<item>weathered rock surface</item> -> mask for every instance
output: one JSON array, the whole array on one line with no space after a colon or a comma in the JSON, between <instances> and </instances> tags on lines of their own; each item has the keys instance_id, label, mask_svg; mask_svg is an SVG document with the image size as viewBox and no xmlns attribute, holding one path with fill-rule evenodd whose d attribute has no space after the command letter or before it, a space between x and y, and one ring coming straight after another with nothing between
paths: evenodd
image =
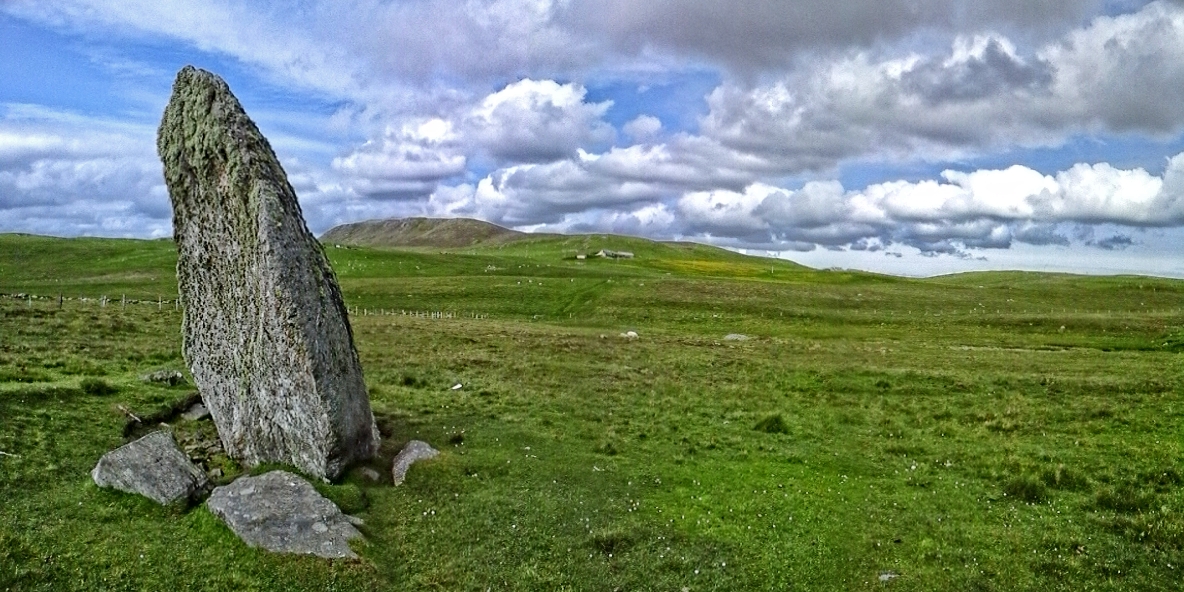
<instances>
[{"instance_id":1,"label":"weathered rock surface","mask_svg":"<svg viewBox=\"0 0 1184 592\"><path fill-rule=\"evenodd\" d=\"M322 248L305 226L296 196L270 146L219 76L188 66L179 72L158 133L158 147L173 208L179 290L184 307L183 353L228 454L250 465L265 462L288 463L321 478L336 478L349 464L374 456L379 440L340 290Z\"/></svg>"},{"instance_id":2,"label":"weathered rock surface","mask_svg":"<svg viewBox=\"0 0 1184 592\"><path fill-rule=\"evenodd\" d=\"M157 431L105 454L92 471L92 478L99 487L111 487L122 491L143 495L161 504L166 504L186 499L192 499L208 491L210 484L204 472L192 463L186 455L179 450L171 435L165 431Z\"/></svg>"},{"instance_id":3,"label":"weathered rock surface","mask_svg":"<svg viewBox=\"0 0 1184 592\"><path fill-rule=\"evenodd\" d=\"M392 465L392 474L393 484L397 486L403 483L407 472L411 465L418 461L431 459L437 457L439 452L427 443L419 440L413 440L408 442L395 458Z\"/></svg>"},{"instance_id":4,"label":"weathered rock surface","mask_svg":"<svg viewBox=\"0 0 1184 592\"><path fill-rule=\"evenodd\" d=\"M297 475L284 471L273 471L256 477L243 476L228 485L215 488L206 503L209 510L225 522L233 532L249 545L275 552L310 554L328 558L353 558L357 555L350 549L348 541L362 536L350 519L334 503L320 495L309 483Z\"/></svg>"},{"instance_id":5,"label":"weathered rock surface","mask_svg":"<svg viewBox=\"0 0 1184 592\"><path fill-rule=\"evenodd\" d=\"M175 386L183 384L186 382L184 374L179 371L173 370L161 370L144 375L140 378L144 381L152 383L164 384L168 386Z\"/></svg>"}]
</instances>

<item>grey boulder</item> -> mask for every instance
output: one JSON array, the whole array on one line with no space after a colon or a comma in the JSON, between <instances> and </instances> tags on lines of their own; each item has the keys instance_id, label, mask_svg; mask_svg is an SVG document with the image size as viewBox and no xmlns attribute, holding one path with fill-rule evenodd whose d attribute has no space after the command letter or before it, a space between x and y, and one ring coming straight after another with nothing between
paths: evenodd
<instances>
[{"instance_id":1,"label":"grey boulder","mask_svg":"<svg viewBox=\"0 0 1184 592\"><path fill-rule=\"evenodd\" d=\"M186 499L194 499L208 491L210 484L206 475L179 450L171 434L165 431L157 431L109 452L102 457L92 471L91 476L97 486L114 488L122 491L143 495L161 504L167 504Z\"/></svg>"},{"instance_id":2,"label":"grey boulder","mask_svg":"<svg viewBox=\"0 0 1184 592\"><path fill-rule=\"evenodd\" d=\"M262 548L273 552L309 554L327 558L356 558L356 554L350 549L348 541L363 537L353 524L355 520L346 515L332 502L322 496L303 478L285 471L272 471L256 477L244 476L225 486L216 487L206 503L209 510L225 522L232 531L249 546Z\"/></svg>"},{"instance_id":3,"label":"grey boulder","mask_svg":"<svg viewBox=\"0 0 1184 592\"><path fill-rule=\"evenodd\" d=\"M351 464L369 459L377 452L379 439L340 288L322 248L305 225L297 197L271 147L220 77L187 65L178 74L158 132L157 145L173 210L174 237L178 248L177 276L183 310L182 349L195 383L209 411L228 455L251 466L261 463L288 463L311 475L330 480L338 476Z\"/></svg>"},{"instance_id":4,"label":"grey boulder","mask_svg":"<svg viewBox=\"0 0 1184 592\"><path fill-rule=\"evenodd\" d=\"M405 445L395 458L392 465L392 475L393 485L401 485L405 479L407 471L413 463L422 460L428 460L434 458L439 455L439 451L435 449L427 443L419 440L412 440Z\"/></svg>"}]
</instances>

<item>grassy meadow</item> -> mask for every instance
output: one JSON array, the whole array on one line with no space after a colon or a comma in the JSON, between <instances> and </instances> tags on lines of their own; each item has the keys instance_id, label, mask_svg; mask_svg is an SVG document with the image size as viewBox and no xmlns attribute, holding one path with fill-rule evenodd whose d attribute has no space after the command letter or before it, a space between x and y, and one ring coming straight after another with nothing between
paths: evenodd
<instances>
[{"instance_id":1,"label":"grassy meadow","mask_svg":"<svg viewBox=\"0 0 1184 592\"><path fill-rule=\"evenodd\" d=\"M340 483L317 485L346 511L365 520L359 561L337 561L273 554L248 548L204 508L160 507L145 499L95 487L88 473L102 454L123 443L128 411L146 417L190 396L194 387L149 385L138 377L158 369L182 369L172 242L0 236L0 295L0 308L0 590L1177 590L1184 574L1184 465L1181 458L1184 281L1139 277L1095 277L1026 273L976 273L919 280L843 271L822 271L700 246L595 236L530 239L486 248L390 250L326 247L341 282L384 445L373 467L385 473L402 442L423 438L445 452L438 460L415 465L402 487L368 483L356 469ZM635 252L633 260L574 259L602 248ZM226 460L224 482L243 469Z\"/></svg>"}]
</instances>

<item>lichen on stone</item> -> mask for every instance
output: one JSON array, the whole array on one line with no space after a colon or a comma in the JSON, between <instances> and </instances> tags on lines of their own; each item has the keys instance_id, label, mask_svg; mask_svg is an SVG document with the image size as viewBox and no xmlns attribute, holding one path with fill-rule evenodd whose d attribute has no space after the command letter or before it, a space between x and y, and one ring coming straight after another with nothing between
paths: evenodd
<instances>
[{"instance_id":1,"label":"lichen on stone","mask_svg":"<svg viewBox=\"0 0 1184 592\"><path fill-rule=\"evenodd\" d=\"M335 478L350 464L373 457L379 440L340 289L323 249L305 225L296 195L271 147L222 79L211 73L188 66L179 72L158 133L158 147L173 208L174 234L179 253L177 272L183 315L183 353L229 455L250 464L265 462L285 463L322 478Z\"/></svg>"}]
</instances>

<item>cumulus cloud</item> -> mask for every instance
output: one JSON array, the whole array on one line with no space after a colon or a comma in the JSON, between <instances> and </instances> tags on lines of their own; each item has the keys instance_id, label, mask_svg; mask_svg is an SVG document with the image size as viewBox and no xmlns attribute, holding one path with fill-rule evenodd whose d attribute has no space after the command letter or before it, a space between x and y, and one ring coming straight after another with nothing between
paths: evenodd
<instances>
[{"instance_id":1,"label":"cumulus cloud","mask_svg":"<svg viewBox=\"0 0 1184 592\"><path fill-rule=\"evenodd\" d=\"M517 183L536 184L531 180L546 171L554 171L564 179L548 181L555 189L571 180L577 157L584 147L612 143L615 130L602 119L611 102L590 103L585 100L586 90L576 83L560 84L554 81L525 79L510 84L470 105L458 107L446 117L412 118L399 125L388 125L378 137L333 160L332 167L349 185L354 193L374 199L412 199L428 197L444 180L466 174L470 157L487 158L511 167L526 164L550 164L542 169L526 166L506 169L504 187L510 192Z\"/></svg>"},{"instance_id":2,"label":"cumulus cloud","mask_svg":"<svg viewBox=\"0 0 1184 592\"><path fill-rule=\"evenodd\" d=\"M499 160L517 162L547 162L575 156L577 149L592 144L612 142L615 132L602 118L612 102L590 103L583 101L587 91L581 86L570 83L562 85L554 81L525 79L511 84L500 90L485 97L465 118L466 135Z\"/></svg>"},{"instance_id":3,"label":"cumulus cloud","mask_svg":"<svg viewBox=\"0 0 1184 592\"><path fill-rule=\"evenodd\" d=\"M93 233L122 236L156 235L169 228L171 214L153 144L154 128L27 105L0 105L0 230L42 231L57 234Z\"/></svg>"},{"instance_id":4,"label":"cumulus cloud","mask_svg":"<svg viewBox=\"0 0 1184 592\"><path fill-rule=\"evenodd\" d=\"M430 193L437 181L462 174L466 168L466 157L460 150L457 134L449 121L435 118L401 125L398 129L388 127L382 137L367 142L349 154L332 159L332 168L351 179L358 192L372 197L387 198L406 196L421 197Z\"/></svg>"},{"instance_id":5,"label":"cumulus cloud","mask_svg":"<svg viewBox=\"0 0 1184 592\"><path fill-rule=\"evenodd\" d=\"M1025 54L1009 38L997 33L958 36L944 56L867 49L842 51L828 59L807 62L771 82L749 86L733 80L715 89L708 98L709 112L702 121L702 133L730 147L780 159L785 171L827 170L846 160L862 158L941 159L979 154L1006 146L1055 146L1076 133L1141 131L1167 137L1184 130L1184 102L1169 99L1184 87L1184 63L1176 57L1184 53L1184 5L1157 1L1132 14L1099 18Z\"/></svg>"},{"instance_id":6,"label":"cumulus cloud","mask_svg":"<svg viewBox=\"0 0 1184 592\"><path fill-rule=\"evenodd\" d=\"M643 114L628 122L623 126L622 130L635 141L639 142L643 142L652 138L661 131L662 127L661 120L656 117Z\"/></svg>"},{"instance_id":7,"label":"cumulus cloud","mask_svg":"<svg viewBox=\"0 0 1184 592\"><path fill-rule=\"evenodd\" d=\"M941 181L893 182L872 185L861 190L846 191L836 182L811 182L796 191L758 183L739 191L721 190L688 193L678 200L676 210L686 233L729 238L748 243L802 242L867 250L873 245L907 244L927 253L959 254L969 249L997 249L1010 247L1014 241L1035 245L1068 245L1071 239L1061 228L1076 226L1089 231L1074 237L1081 242L1110 250L1134 244L1129 233L1093 240L1092 225L1108 224L1132 228L1173 227L1184 224L1184 194L1174 182L1184 173L1184 153L1171 159L1162 178L1139 169L1121 170L1106 164L1079 164L1054 175L1044 175L1020 165L1001 170L945 171Z\"/></svg>"}]
</instances>

